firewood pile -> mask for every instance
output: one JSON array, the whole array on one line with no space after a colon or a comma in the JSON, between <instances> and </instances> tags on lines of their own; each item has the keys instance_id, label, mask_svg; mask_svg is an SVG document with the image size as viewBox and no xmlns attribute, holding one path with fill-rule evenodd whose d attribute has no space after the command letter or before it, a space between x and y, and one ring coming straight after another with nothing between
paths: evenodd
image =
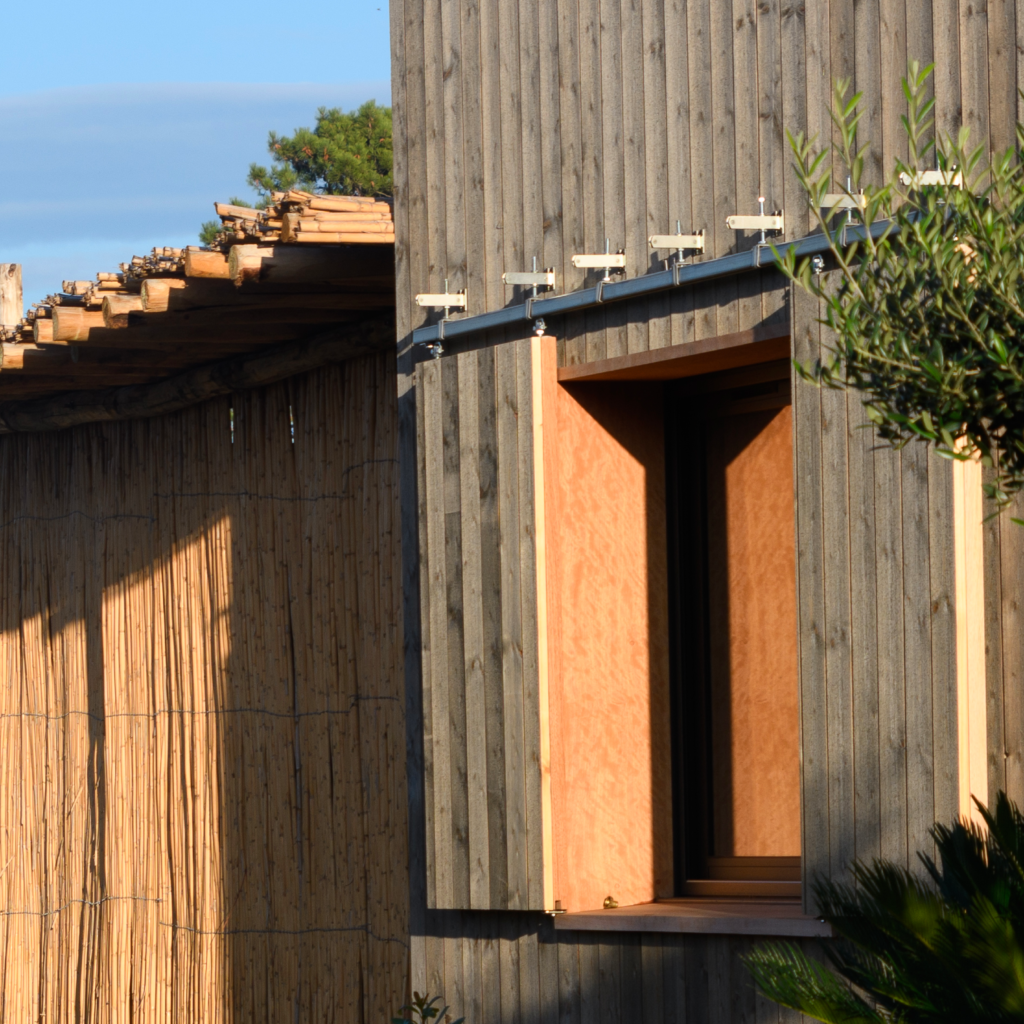
<instances>
[{"instance_id":1,"label":"firewood pile","mask_svg":"<svg viewBox=\"0 0 1024 1024\"><path fill-rule=\"evenodd\" d=\"M391 206L388 202L370 197L317 195L297 190L272 194L272 204L263 211L230 204L216 203L215 209L222 222L222 229L217 241L218 246L225 247L238 242L265 241L323 244L393 244L395 240Z\"/></svg>"},{"instance_id":2,"label":"firewood pile","mask_svg":"<svg viewBox=\"0 0 1024 1024\"><path fill-rule=\"evenodd\" d=\"M265 347L306 339L334 326L364 319L394 307L393 224L390 204L373 198L317 195L295 191L273 195L273 204L263 211L217 202L223 229L210 247L158 248L121 264L117 272L99 272L93 280L66 280L60 291L35 304L17 326L0 329L0 402L43 397L67 390L100 389L156 381L200 365Z\"/></svg>"}]
</instances>

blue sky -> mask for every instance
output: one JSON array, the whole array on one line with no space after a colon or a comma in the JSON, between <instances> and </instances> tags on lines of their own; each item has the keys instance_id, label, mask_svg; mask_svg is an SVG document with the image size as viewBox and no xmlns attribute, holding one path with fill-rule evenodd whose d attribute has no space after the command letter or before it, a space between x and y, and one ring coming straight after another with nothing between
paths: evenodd
<instances>
[{"instance_id":1,"label":"blue sky","mask_svg":"<svg viewBox=\"0 0 1024 1024\"><path fill-rule=\"evenodd\" d=\"M312 125L319 105L350 109L369 98L390 105L387 0L337 3L289 15L287 7L261 2L176 0L173 5L139 5L122 10L88 9L62 1L4 6L4 38L18 44L6 47L0 74L0 261L23 264L26 305L59 288L62 279L90 277L156 245L194 244L200 223L213 217L212 201L247 194L244 177L250 161L267 162L267 131L290 132L299 125Z\"/></svg>"}]
</instances>

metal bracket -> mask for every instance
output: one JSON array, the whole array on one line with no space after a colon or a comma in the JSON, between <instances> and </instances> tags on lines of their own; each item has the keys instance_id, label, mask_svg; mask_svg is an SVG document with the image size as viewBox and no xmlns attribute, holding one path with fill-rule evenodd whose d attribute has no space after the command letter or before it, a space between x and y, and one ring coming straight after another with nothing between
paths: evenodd
<instances>
[{"instance_id":1,"label":"metal bracket","mask_svg":"<svg viewBox=\"0 0 1024 1024\"><path fill-rule=\"evenodd\" d=\"M415 296L415 302L419 307L444 308L444 318L448 320L451 307L464 309L467 305L467 299L466 292L448 293L448 280L445 279L445 291L441 293L420 293Z\"/></svg>"},{"instance_id":2,"label":"metal bracket","mask_svg":"<svg viewBox=\"0 0 1024 1024\"><path fill-rule=\"evenodd\" d=\"M610 271L614 270L619 273L624 273L625 267L625 255L623 249L614 254L610 252L610 240L606 238L605 254L573 254L572 259L573 267L589 269L605 269L605 274L602 280L606 282L610 280Z\"/></svg>"},{"instance_id":3,"label":"metal bracket","mask_svg":"<svg viewBox=\"0 0 1024 1024\"><path fill-rule=\"evenodd\" d=\"M850 194L842 193L836 194L830 193L824 195L821 209L837 212L858 209L863 211L866 207L867 197L862 193Z\"/></svg>"},{"instance_id":4,"label":"metal bracket","mask_svg":"<svg viewBox=\"0 0 1024 1024\"><path fill-rule=\"evenodd\" d=\"M963 176L960 170L934 170L930 171L916 171L911 174L901 171L900 180L903 185L915 188L943 185L955 188L963 188Z\"/></svg>"},{"instance_id":5,"label":"metal bracket","mask_svg":"<svg viewBox=\"0 0 1024 1024\"><path fill-rule=\"evenodd\" d=\"M537 271L537 258L533 256L533 268L531 272L505 272L502 276L503 283L510 286L523 286L532 288L534 298L538 288L555 288L555 272L553 268L547 268L542 271Z\"/></svg>"},{"instance_id":6,"label":"metal bracket","mask_svg":"<svg viewBox=\"0 0 1024 1024\"><path fill-rule=\"evenodd\" d=\"M690 250L701 253L705 252L705 234L703 228L699 233L689 234L682 234L680 222L676 221L676 235L652 235L647 239L651 249L676 249L676 262L681 262L684 257L684 250Z\"/></svg>"},{"instance_id":7,"label":"metal bracket","mask_svg":"<svg viewBox=\"0 0 1024 1024\"><path fill-rule=\"evenodd\" d=\"M733 230L758 230L761 234L761 244L766 244L765 233L769 231L784 232L784 213L777 210L775 214L767 215L764 212L765 197L758 197L760 213L756 215L733 215L726 218L726 225Z\"/></svg>"}]
</instances>

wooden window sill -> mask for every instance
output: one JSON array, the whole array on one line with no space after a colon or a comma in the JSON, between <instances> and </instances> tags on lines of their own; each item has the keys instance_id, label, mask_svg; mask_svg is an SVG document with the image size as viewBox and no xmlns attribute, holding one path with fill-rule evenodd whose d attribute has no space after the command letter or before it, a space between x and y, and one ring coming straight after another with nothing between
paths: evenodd
<instances>
[{"instance_id":1,"label":"wooden window sill","mask_svg":"<svg viewBox=\"0 0 1024 1024\"><path fill-rule=\"evenodd\" d=\"M554 917L555 929L563 930L649 932L796 937L828 937L832 935L831 926L819 919L805 915L798 900L738 899L676 899L606 910L585 911L559 914Z\"/></svg>"}]
</instances>

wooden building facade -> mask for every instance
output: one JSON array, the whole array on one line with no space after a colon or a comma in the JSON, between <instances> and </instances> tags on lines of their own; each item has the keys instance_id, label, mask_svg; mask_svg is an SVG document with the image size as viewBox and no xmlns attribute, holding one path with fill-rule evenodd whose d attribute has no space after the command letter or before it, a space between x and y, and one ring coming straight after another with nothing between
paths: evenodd
<instances>
[{"instance_id":1,"label":"wooden building facade","mask_svg":"<svg viewBox=\"0 0 1024 1024\"><path fill-rule=\"evenodd\" d=\"M1019 113L1024 8L1009 2L614 0L396 0L391 6L396 179L396 288L410 836L411 989L439 994L469 1021L734 1021L788 1017L753 994L739 959L757 935L820 935L808 887L814 876L840 877L852 859L885 856L914 869L934 820L948 820L1001 787L1024 798L1020 542L1007 518L983 521L979 471L942 462L917 445L897 452L878 446L855 395L815 390L791 374L789 358L812 362L827 343L815 304L766 267L614 302L603 301L598 273L574 266L573 255L624 251L626 280L664 269L649 235L704 231L704 261L752 249L759 238L726 227L730 215L783 210L786 241L808 235L811 223L786 147L786 130L829 139L832 81L847 77L861 93L871 181L905 152L901 82L911 59L931 64L938 131L967 127L994 151L1011 146ZM440 318L415 304L418 293L466 292L450 323L521 304L529 293L502 280L533 265L554 270L557 293L596 289L588 308L554 318L447 336L438 354L413 336ZM718 762L692 749L724 742L732 818L723 833ZM687 678L711 679L701 707L688 702ZM696 573L705 581L697 598L680 583Z\"/></svg>"}]
</instances>

